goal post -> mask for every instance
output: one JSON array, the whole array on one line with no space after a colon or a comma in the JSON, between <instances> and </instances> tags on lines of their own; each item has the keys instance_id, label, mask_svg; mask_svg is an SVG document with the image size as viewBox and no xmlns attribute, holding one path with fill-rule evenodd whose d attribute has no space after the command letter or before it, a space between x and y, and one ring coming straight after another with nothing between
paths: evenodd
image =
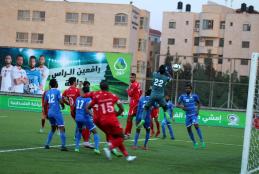
<instances>
[{"instance_id":1,"label":"goal post","mask_svg":"<svg viewBox=\"0 0 259 174\"><path fill-rule=\"evenodd\" d=\"M259 53L253 53L252 55L250 67L249 82L246 113L246 121L244 133L243 150L242 157L241 170L241 174L246 174L259 172L259 132L258 127L254 127L254 121L257 117L255 115L257 111L259 115L258 108L259 110L259 90L258 86L259 80L259 69L258 67Z\"/></svg>"}]
</instances>

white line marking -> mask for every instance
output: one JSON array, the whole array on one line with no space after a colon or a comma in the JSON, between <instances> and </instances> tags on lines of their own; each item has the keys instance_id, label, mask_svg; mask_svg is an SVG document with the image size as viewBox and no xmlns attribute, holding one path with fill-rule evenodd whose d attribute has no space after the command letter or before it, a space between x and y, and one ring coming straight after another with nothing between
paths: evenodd
<instances>
[{"instance_id":1,"label":"white line marking","mask_svg":"<svg viewBox=\"0 0 259 174\"><path fill-rule=\"evenodd\" d=\"M0 118L5 118L9 116L7 116L0 116Z\"/></svg>"},{"instance_id":2,"label":"white line marking","mask_svg":"<svg viewBox=\"0 0 259 174\"><path fill-rule=\"evenodd\" d=\"M21 151L33 150L40 149L44 149L44 147L42 146L40 147L36 147L26 148L14 149L0 150L0 153L14 152ZM68 147L75 146L75 144L68 144L70 145L65 145ZM49 146L53 148L54 147L60 147L60 145L52 145L54 146ZM149 139L149 141L158 140L158 138L153 138L155 139ZM146 139L139 139L139 141L143 141ZM100 142L100 144L103 144L108 142ZM125 140L128 141L135 141L133 140Z\"/></svg>"},{"instance_id":3,"label":"white line marking","mask_svg":"<svg viewBox=\"0 0 259 174\"><path fill-rule=\"evenodd\" d=\"M236 144L224 143L210 142L204 142L207 144L219 145L230 146L236 146L241 147L244 145ZM182 142L186 142L190 143L193 141L179 140L172 140L175 141Z\"/></svg>"}]
</instances>

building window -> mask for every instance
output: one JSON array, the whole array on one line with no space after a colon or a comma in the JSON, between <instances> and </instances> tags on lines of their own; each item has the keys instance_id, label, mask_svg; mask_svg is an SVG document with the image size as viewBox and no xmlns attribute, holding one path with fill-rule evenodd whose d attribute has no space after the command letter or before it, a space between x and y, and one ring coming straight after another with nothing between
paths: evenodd
<instances>
[{"instance_id":1,"label":"building window","mask_svg":"<svg viewBox=\"0 0 259 174\"><path fill-rule=\"evenodd\" d=\"M251 31L251 25L249 24L243 24L243 31Z\"/></svg>"},{"instance_id":2,"label":"building window","mask_svg":"<svg viewBox=\"0 0 259 174\"><path fill-rule=\"evenodd\" d=\"M198 56L194 56L193 58L193 62L196 63L198 63Z\"/></svg>"},{"instance_id":3,"label":"building window","mask_svg":"<svg viewBox=\"0 0 259 174\"><path fill-rule=\"evenodd\" d=\"M232 41L229 41L229 45L232 45Z\"/></svg>"},{"instance_id":4,"label":"building window","mask_svg":"<svg viewBox=\"0 0 259 174\"><path fill-rule=\"evenodd\" d=\"M189 25L189 21L184 22L187 24L185 25Z\"/></svg>"},{"instance_id":5,"label":"building window","mask_svg":"<svg viewBox=\"0 0 259 174\"><path fill-rule=\"evenodd\" d=\"M224 47L224 38L220 38L219 43L219 47Z\"/></svg>"},{"instance_id":6,"label":"building window","mask_svg":"<svg viewBox=\"0 0 259 174\"><path fill-rule=\"evenodd\" d=\"M243 65L248 65L248 60L246 59L241 59L241 60L240 64Z\"/></svg>"},{"instance_id":7,"label":"building window","mask_svg":"<svg viewBox=\"0 0 259 174\"><path fill-rule=\"evenodd\" d=\"M114 38L113 41L113 48L126 48L126 38Z\"/></svg>"},{"instance_id":8,"label":"building window","mask_svg":"<svg viewBox=\"0 0 259 174\"><path fill-rule=\"evenodd\" d=\"M200 28L200 20L195 20L195 28L198 29Z\"/></svg>"},{"instance_id":9,"label":"building window","mask_svg":"<svg viewBox=\"0 0 259 174\"><path fill-rule=\"evenodd\" d=\"M223 64L223 58L219 57L218 60L218 64Z\"/></svg>"},{"instance_id":10,"label":"building window","mask_svg":"<svg viewBox=\"0 0 259 174\"><path fill-rule=\"evenodd\" d=\"M208 20L204 19L203 22L203 29L205 30L209 29L213 29L213 20Z\"/></svg>"},{"instance_id":11,"label":"building window","mask_svg":"<svg viewBox=\"0 0 259 174\"><path fill-rule=\"evenodd\" d=\"M145 73L145 62L140 60L137 60L137 73Z\"/></svg>"},{"instance_id":12,"label":"building window","mask_svg":"<svg viewBox=\"0 0 259 174\"><path fill-rule=\"evenodd\" d=\"M31 43L41 43L41 45L44 41L44 34L38 33L32 33L31 36Z\"/></svg>"},{"instance_id":13,"label":"building window","mask_svg":"<svg viewBox=\"0 0 259 174\"><path fill-rule=\"evenodd\" d=\"M24 32L17 32L16 35L16 42L26 42L27 44L28 40L28 33Z\"/></svg>"},{"instance_id":14,"label":"building window","mask_svg":"<svg viewBox=\"0 0 259 174\"><path fill-rule=\"evenodd\" d=\"M220 29L225 29L225 21L220 21Z\"/></svg>"},{"instance_id":15,"label":"building window","mask_svg":"<svg viewBox=\"0 0 259 174\"><path fill-rule=\"evenodd\" d=\"M147 41L144 39L139 39L138 44L138 51L145 52L146 50L146 45Z\"/></svg>"},{"instance_id":16,"label":"building window","mask_svg":"<svg viewBox=\"0 0 259 174\"><path fill-rule=\"evenodd\" d=\"M230 26L232 27L233 26L233 22L230 22Z\"/></svg>"},{"instance_id":17,"label":"building window","mask_svg":"<svg viewBox=\"0 0 259 174\"><path fill-rule=\"evenodd\" d=\"M65 35L64 38L64 45L77 45L77 36L75 35Z\"/></svg>"},{"instance_id":18,"label":"building window","mask_svg":"<svg viewBox=\"0 0 259 174\"><path fill-rule=\"evenodd\" d=\"M250 44L250 42L248 41L242 41L242 48L249 48Z\"/></svg>"},{"instance_id":19,"label":"building window","mask_svg":"<svg viewBox=\"0 0 259 174\"><path fill-rule=\"evenodd\" d=\"M213 40L205 40L205 46L213 46Z\"/></svg>"},{"instance_id":20,"label":"building window","mask_svg":"<svg viewBox=\"0 0 259 174\"><path fill-rule=\"evenodd\" d=\"M127 25L128 23L128 15L123 13L118 13L120 14L116 14L115 17L115 25Z\"/></svg>"},{"instance_id":21,"label":"building window","mask_svg":"<svg viewBox=\"0 0 259 174\"><path fill-rule=\"evenodd\" d=\"M82 46L92 46L93 42L93 37L91 36L80 36L80 41L79 45Z\"/></svg>"},{"instance_id":22,"label":"building window","mask_svg":"<svg viewBox=\"0 0 259 174\"><path fill-rule=\"evenodd\" d=\"M33 21L45 21L45 11L33 11L32 20Z\"/></svg>"},{"instance_id":23,"label":"building window","mask_svg":"<svg viewBox=\"0 0 259 174\"><path fill-rule=\"evenodd\" d=\"M169 29L175 29L176 27L176 22L171 21L170 23L169 21Z\"/></svg>"},{"instance_id":24,"label":"building window","mask_svg":"<svg viewBox=\"0 0 259 174\"><path fill-rule=\"evenodd\" d=\"M199 37L195 37L194 40L194 46L199 46L200 38Z\"/></svg>"},{"instance_id":25,"label":"building window","mask_svg":"<svg viewBox=\"0 0 259 174\"><path fill-rule=\"evenodd\" d=\"M30 19L30 11L28 10L18 10L17 20L18 18L18 20L22 20L29 21Z\"/></svg>"},{"instance_id":26,"label":"building window","mask_svg":"<svg viewBox=\"0 0 259 174\"><path fill-rule=\"evenodd\" d=\"M173 38L168 38L168 45L175 45L175 39Z\"/></svg>"},{"instance_id":27,"label":"building window","mask_svg":"<svg viewBox=\"0 0 259 174\"><path fill-rule=\"evenodd\" d=\"M69 23L78 23L79 14L77 13L66 13L66 22Z\"/></svg>"},{"instance_id":28,"label":"building window","mask_svg":"<svg viewBox=\"0 0 259 174\"><path fill-rule=\"evenodd\" d=\"M185 43L189 42L188 41L188 39L185 39Z\"/></svg>"},{"instance_id":29,"label":"building window","mask_svg":"<svg viewBox=\"0 0 259 174\"><path fill-rule=\"evenodd\" d=\"M84 24L93 24L94 22L94 14L86 13L82 13L81 16L81 23Z\"/></svg>"},{"instance_id":30,"label":"building window","mask_svg":"<svg viewBox=\"0 0 259 174\"><path fill-rule=\"evenodd\" d=\"M145 17L140 17L140 23L139 28L142 29L147 29L148 27L148 21L149 19Z\"/></svg>"}]
</instances>

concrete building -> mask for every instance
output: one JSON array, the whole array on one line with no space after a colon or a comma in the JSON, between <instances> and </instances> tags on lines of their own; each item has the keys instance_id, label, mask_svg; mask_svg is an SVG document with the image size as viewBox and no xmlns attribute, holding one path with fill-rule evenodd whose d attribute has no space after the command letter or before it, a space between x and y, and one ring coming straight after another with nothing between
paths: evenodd
<instances>
[{"instance_id":1,"label":"concrete building","mask_svg":"<svg viewBox=\"0 0 259 174\"><path fill-rule=\"evenodd\" d=\"M240 76L248 76L249 61L246 59L250 59L252 52L259 52L259 14L254 10L252 6L247 7L246 4L242 4L242 8L237 10L211 2L207 2L209 3L202 6L202 12L198 13L193 13L186 5L186 12L181 9L176 12L164 12L163 17L163 23L161 43L161 50L160 54L163 55L167 53L167 49L169 45L171 55L195 56L181 61L188 62L192 64L196 62L204 63L204 57L210 56L215 58L213 61L216 70L226 72L236 70ZM165 57L160 57L160 65L164 62ZM233 63L227 59L221 59L224 58L236 59Z\"/></svg>"},{"instance_id":2,"label":"concrete building","mask_svg":"<svg viewBox=\"0 0 259 174\"><path fill-rule=\"evenodd\" d=\"M116 4L90 3L59 1L31 0L0 0L0 46L36 48L70 50L90 51L101 52L113 52L132 53L133 57L132 66L132 72L137 72L137 62L141 62L142 66L140 71L138 71L137 75L144 89L145 85L144 79L145 77L146 68L146 64L148 55L147 44L149 33L149 22L150 14L148 11L140 9L131 4Z\"/></svg>"},{"instance_id":3,"label":"concrete building","mask_svg":"<svg viewBox=\"0 0 259 174\"><path fill-rule=\"evenodd\" d=\"M147 63L147 77L151 77L152 76L152 72L158 69L158 62L159 64L157 57L159 55L160 51L161 36L161 32L157 30L151 29L149 31L148 54L149 52Z\"/></svg>"}]
</instances>

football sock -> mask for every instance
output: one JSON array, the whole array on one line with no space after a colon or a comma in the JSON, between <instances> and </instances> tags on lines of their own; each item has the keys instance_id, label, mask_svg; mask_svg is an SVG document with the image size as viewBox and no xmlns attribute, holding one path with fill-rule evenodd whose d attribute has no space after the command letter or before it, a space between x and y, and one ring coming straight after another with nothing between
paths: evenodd
<instances>
[{"instance_id":1,"label":"football sock","mask_svg":"<svg viewBox=\"0 0 259 174\"><path fill-rule=\"evenodd\" d=\"M189 136L193 143L195 144L196 143L192 130L191 130L189 131L188 132Z\"/></svg>"},{"instance_id":2,"label":"football sock","mask_svg":"<svg viewBox=\"0 0 259 174\"><path fill-rule=\"evenodd\" d=\"M100 139L98 134L96 134L98 133L94 134L94 139L95 149L97 149L98 151L99 147L99 143Z\"/></svg>"},{"instance_id":3,"label":"football sock","mask_svg":"<svg viewBox=\"0 0 259 174\"><path fill-rule=\"evenodd\" d=\"M130 134L132 129L132 120L128 120L127 123L126 127L125 132L126 135ZM128 117L130 117L129 115Z\"/></svg>"},{"instance_id":4,"label":"football sock","mask_svg":"<svg viewBox=\"0 0 259 174\"><path fill-rule=\"evenodd\" d=\"M123 144L122 142L121 145L118 146L119 150L122 152L125 157L129 156L128 155L128 153L124 145Z\"/></svg>"},{"instance_id":5,"label":"football sock","mask_svg":"<svg viewBox=\"0 0 259 174\"><path fill-rule=\"evenodd\" d=\"M134 139L134 146L137 146L138 141L139 137L139 134L141 133L137 132L136 133Z\"/></svg>"},{"instance_id":6,"label":"football sock","mask_svg":"<svg viewBox=\"0 0 259 174\"><path fill-rule=\"evenodd\" d=\"M166 130L165 125L165 121L163 120L161 124L163 137L166 137Z\"/></svg>"},{"instance_id":7,"label":"football sock","mask_svg":"<svg viewBox=\"0 0 259 174\"><path fill-rule=\"evenodd\" d=\"M45 126L45 119L41 119L41 125L43 129Z\"/></svg>"},{"instance_id":8,"label":"football sock","mask_svg":"<svg viewBox=\"0 0 259 174\"><path fill-rule=\"evenodd\" d=\"M76 146L75 144L76 149L79 149L79 145L80 147L79 143L80 145L81 135L82 135L78 130L76 137Z\"/></svg>"},{"instance_id":9,"label":"football sock","mask_svg":"<svg viewBox=\"0 0 259 174\"><path fill-rule=\"evenodd\" d=\"M65 147L66 143L66 137L65 132L60 132L61 143L62 147Z\"/></svg>"},{"instance_id":10,"label":"football sock","mask_svg":"<svg viewBox=\"0 0 259 174\"><path fill-rule=\"evenodd\" d=\"M82 131L82 135L85 142L89 142L90 134L90 133L89 129L84 128Z\"/></svg>"},{"instance_id":11,"label":"football sock","mask_svg":"<svg viewBox=\"0 0 259 174\"><path fill-rule=\"evenodd\" d=\"M166 126L168 127L171 139L174 139L175 138L174 135L173 131L172 126L173 125L169 124Z\"/></svg>"},{"instance_id":12,"label":"football sock","mask_svg":"<svg viewBox=\"0 0 259 174\"><path fill-rule=\"evenodd\" d=\"M50 131L48 135L48 136L47 140L46 145L49 145L51 141L54 134L54 132Z\"/></svg>"},{"instance_id":13,"label":"football sock","mask_svg":"<svg viewBox=\"0 0 259 174\"><path fill-rule=\"evenodd\" d=\"M196 127L196 130L201 142L203 142L203 137L201 131L202 130L198 127L197 129Z\"/></svg>"},{"instance_id":14,"label":"football sock","mask_svg":"<svg viewBox=\"0 0 259 174\"><path fill-rule=\"evenodd\" d=\"M160 125L159 121L155 121L157 129L157 132L160 132Z\"/></svg>"},{"instance_id":15,"label":"football sock","mask_svg":"<svg viewBox=\"0 0 259 174\"><path fill-rule=\"evenodd\" d=\"M145 132L147 133L146 134L144 143L144 147L146 147L149 139L150 137L150 130Z\"/></svg>"}]
</instances>

